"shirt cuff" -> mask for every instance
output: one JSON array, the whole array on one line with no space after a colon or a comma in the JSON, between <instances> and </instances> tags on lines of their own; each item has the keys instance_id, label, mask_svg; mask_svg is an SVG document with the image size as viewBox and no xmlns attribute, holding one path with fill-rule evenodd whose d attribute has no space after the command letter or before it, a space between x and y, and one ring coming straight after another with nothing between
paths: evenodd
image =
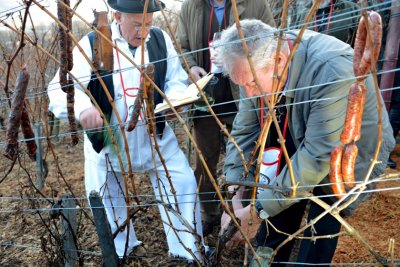
<instances>
[{"instance_id":1,"label":"shirt cuff","mask_svg":"<svg viewBox=\"0 0 400 267\"><path fill-rule=\"evenodd\" d=\"M86 94L79 90L75 90L75 102L74 109L76 120L79 121L80 116L82 112L89 108L93 107L93 105L90 99Z\"/></svg>"}]
</instances>

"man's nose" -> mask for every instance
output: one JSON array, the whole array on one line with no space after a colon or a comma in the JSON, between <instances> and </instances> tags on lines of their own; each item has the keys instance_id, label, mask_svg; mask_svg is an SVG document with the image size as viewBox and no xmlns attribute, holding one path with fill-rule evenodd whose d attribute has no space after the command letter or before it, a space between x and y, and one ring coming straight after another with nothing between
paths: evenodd
<instances>
[{"instance_id":1,"label":"man's nose","mask_svg":"<svg viewBox=\"0 0 400 267\"><path fill-rule=\"evenodd\" d=\"M140 29L139 31L136 31L136 36L137 38L141 38L142 37L142 33Z\"/></svg>"}]
</instances>

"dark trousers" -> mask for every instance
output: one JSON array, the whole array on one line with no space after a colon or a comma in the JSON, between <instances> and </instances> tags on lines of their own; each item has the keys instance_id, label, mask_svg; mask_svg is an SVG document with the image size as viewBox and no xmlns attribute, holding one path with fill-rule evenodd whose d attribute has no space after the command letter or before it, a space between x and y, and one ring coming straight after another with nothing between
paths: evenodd
<instances>
[{"instance_id":1,"label":"dark trousers","mask_svg":"<svg viewBox=\"0 0 400 267\"><path fill-rule=\"evenodd\" d=\"M305 239L301 241L300 248L296 262L301 263L331 263L338 241L338 237L326 238L312 240ZM307 200L302 200L275 216L268 219L279 231L291 234L295 232L299 229L302 217L307 204ZM314 225L312 229L308 228L304 233L304 237L331 235L337 234L340 231L341 225L333 216L327 214ZM259 246L266 246L275 250L288 236L275 231L271 226L267 228L264 222L260 228L257 238L257 242ZM283 263L279 264L279 262L289 262L289 258L295 241L291 241L281 248L274 258L272 266L287 266ZM315 218L325 210L313 202L310 202L309 212L307 222ZM316 188L313 193L320 196L320 190ZM332 204L328 199L322 198L327 204ZM297 264L295 266L303 266ZM307 267L307 264L302 265Z\"/></svg>"},{"instance_id":2,"label":"dark trousers","mask_svg":"<svg viewBox=\"0 0 400 267\"><path fill-rule=\"evenodd\" d=\"M395 139L400 129L400 89L398 89L392 91L392 98L390 107L389 118L392 127L393 129Z\"/></svg>"},{"instance_id":3,"label":"dark trousers","mask_svg":"<svg viewBox=\"0 0 400 267\"><path fill-rule=\"evenodd\" d=\"M210 116L211 117L201 117L194 119L194 134L195 140L201 152L214 179L217 179L217 167L221 151L221 146L224 150L224 135L214 118ZM219 201L217 197L214 189L207 175L204 171L203 166L197 154L196 155L195 174L199 188L201 205L202 216L203 220L208 221L209 217L211 221L216 215L220 219ZM231 131L233 122L235 115L220 116L219 118L226 127L229 132Z\"/></svg>"},{"instance_id":4,"label":"dark trousers","mask_svg":"<svg viewBox=\"0 0 400 267\"><path fill-rule=\"evenodd\" d=\"M396 90L392 90L391 102L389 115L389 119L394 132L394 137L396 138L400 129L400 89L394 89ZM400 73L398 70L395 74L394 82L393 84L393 88L400 86ZM400 57L398 57L396 68L400 68ZM399 55L400 53L400 47L399 49Z\"/></svg>"}]
</instances>

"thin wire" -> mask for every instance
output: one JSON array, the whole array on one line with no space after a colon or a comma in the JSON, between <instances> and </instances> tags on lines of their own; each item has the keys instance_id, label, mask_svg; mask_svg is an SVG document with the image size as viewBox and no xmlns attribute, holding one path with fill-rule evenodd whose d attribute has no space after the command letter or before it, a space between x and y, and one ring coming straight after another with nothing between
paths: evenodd
<instances>
[{"instance_id":1,"label":"thin wire","mask_svg":"<svg viewBox=\"0 0 400 267\"><path fill-rule=\"evenodd\" d=\"M385 8L373 10L379 12L380 12L392 9L391 8L386 6L386 3L377 3L379 4L372 5L365 8L361 8L357 10L355 10L351 8L344 9L334 13L336 13L336 15L331 15L331 19L351 14L355 14L355 15L338 20L333 21L332 19L331 22L332 23L336 21L340 21L352 19L357 17L361 17L361 15L360 15L363 11L367 11L377 7L383 7ZM327 19L322 18L320 19L311 21L307 23L303 23L290 26L284 29L287 30L292 30L297 29L305 25L308 26L307 29L312 29L314 26L314 22L322 22L326 20ZM318 25L326 25L329 23L325 22ZM308 14L308 12L303 12L303 14ZM348 11L345 10L350 10ZM345 12L342 11L347 11ZM331 28L334 29L336 28Z\"/></svg>"},{"instance_id":2,"label":"thin wire","mask_svg":"<svg viewBox=\"0 0 400 267\"><path fill-rule=\"evenodd\" d=\"M53 202L58 202L61 198L47 197L49 198L37 197L23 197L5 196L0 197L0 201L44 201L48 202L49 200ZM299 188L307 190L311 188L320 187L324 187L333 185L335 183L322 183L324 184L310 185L300 185L296 187ZM158 198L161 196L157 194L145 194L131 195L131 194L126 197L131 198L139 197L137 198L154 198L154 197ZM373 182L377 184L380 183L391 182L396 181L400 181L400 171L399 174L399 178L375 179ZM177 196L189 196L197 194L198 195L202 195L215 194L215 192L211 191L209 192L190 193L178 194L174 194ZM87 196L80 196L82 197L68 198L77 201L82 201L87 200ZM112 199L125 198L124 196L116 196ZM169 197L174 196L171 194L166 194L162 196ZM373 189L377 192L384 191L379 189ZM358 181L353 184L361 184L363 183ZM227 193L227 191L221 190L221 193ZM289 189L292 187L286 187ZM203 201L206 202L208 201Z\"/></svg>"},{"instance_id":3,"label":"thin wire","mask_svg":"<svg viewBox=\"0 0 400 267\"><path fill-rule=\"evenodd\" d=\"M247 97L235 100L210 105L211 107L215 107L232 103L236 103L244 100L249 100L254 99L260 97L258 96L253 96L251 97ZM329 82L327 83L299 88L291 89L292 92L311 89L317 87L324 85L328 85L336 82ZM289 105L284 104L277 107L287 106L291 106L303 104L312 101L320 101L331 100L335 98L325 98L318 100L312 100L300 102L294 102ZM389 88L384 89L380 89L381 92L399 90L400 86ZM60 118L62 119L51 120L47 121L50 123L63 122L67 122L67 118ZM180 113L182 114L197 110L196 108L192 108ZM381 74L400 70L400 68L395 69L387 71L382 71ZM274 93L270 93L261 95L260 96L270 96L275 94L279 94L279 92ZM211 115L206 115L204 116L196 116L188 117L188 119L202 117L207 117ZM231 114L237 112L228 112L224 113L220 113L219 115L226 115ZM0 126L0 132L5 130L8 126ZM354 78L347 78L349 79L344 79L337 82L351 80ZM167 115L158 115L154 117L157 118L165 116ZM21 139L22 141L26 141L31 139ZM120 125L110 125L116 127ZM258 110L260 109L255 109L250 111ZM268 107L264 108L268 110ZM343 97L342 95L338 98ZM100 129L102 128L97 128Z\"/></svg>"},{"instance_id":4,"label":"thin wire","mask_svg":"<svg viewBox=\"0 0 400 267\"><path fill-rule=\"evenodd\" d=\"M223 102L224 103L213 104L209 106L215 107L232 103L236 103L242 100L248 100L257 98L260 96L253 96L251 97L247 97L235 100ZM298 105L307 103L311 102L320 101L331 100L335 98L325 98L323 99L315 100L311 100L300 102L294 102L290 104L284 104L276 107L291 106ZM320 85L316 85L305 87L292 89L293 92L298 91L311 89L315 87L318 87L322 85L327 85L335 83L331 82L329 83L325 83ZM381 92L399 90L400 86L390 88L380 89ZM66 117L61 119L53 120L49 120L48 123L63 122L67 122ZM212 115L200 115L198 116L189 116L185 119L190 119L197 118L208 117ZM179 113L181 114L188 113L197 110L196 108L193 108ZM229 112L221 113L218 115L226 115L235 114L238 112ZM400 68L393 70L380 72L383 73L391 73L389 72L400 70ZM260 95L263 96L268 96L276 94L280 94L279 93L271 93ZM5 130L8 126L2 126L0 132ZM157 118L165 116L167 115L158 115L154 117ZM119 124L109 126L115 127L119 127ZM21 139L21 141L28 141L31 139ZM251 111L258 111L259 109L248 110ZM103 129L100 127L93 130L98 130ZM343 81L350 80L350 78L342 80ZM59 137L59 135L55 135L52 137ZM337 98L344 97L342 96L338 96ZM268 110L268 107L263 108ZM144 126L144 124L139 126ZM100 130L96 132L101 132ZM42 138L47 138L46 136Z\"/></svg>"},{"instance_id":5,"label":"thin wire","mask_svg":"<svg viewBox=\"0 0 400 267\"><path fill-rule=\"evenodd\" d=\"M306 104L332 100L339 99L347 96L345 94L340 96L333 97L308 100L299 102L295 102L288 104L283 104L275 107L287 107ZM66 137L71 136L72 132L68 132L60 133L48 136L43 136L32 138L21 138L16 141L19 143L36 140L54 139L62 137ZM219 113L218 116L237 114L251 112L257 112L261 110L261 108L258 107L244 111L235 111ZM251 96L253 97L242 98L237 100L229 101L223 103L210 105L213 107L229 103L233 103L240 102L241 100L258 98L260 96ZM202 115L189 115L184 119L188 120L198 118L203 118L210 117L212 114L206 114ZM106 132L106 127L102 127L94 128L90 130L91 133L95 133ZM297 88L290 91L296 91L310 89L321 85L309 86L311 87ZM119 129L120 125L116 123L117 124L109 124L112 131ZM400 85L399 87L389 88L381 90L382 92L396 90L400 89ZM78 130L73 134L83 135L85 132L85 130ZM184 111L179 113L182 114L186 113L190 114L189 111L194 111L197 109L195 108ZM142 121L136 125L139 127L147 126L147 124ZM168 115L158 115L153 118L164 117ZM67 122L67 118L64 118L59 120L62 122ZM1 145L7 144L3 140L0 144ZM334 82L324 83L323 85L328 85ZM274 93L264 94L264 96L271 95ZM172 122L174 120L165 120L168 122ZM124 125L127 126L129 122L125 122ZM0 132L7 131L3 128ZM264 110L268 110L268 107L265 107Z\"/></svg>"},{"instance_id":6,"label":"thin wire","mask_svg":"<svg viewBox=\"0 0 400 267\"><path fill-rule=\"evenodd\" d=\"M143 203L136 205L117 205L109 206L105 205L102 207L78 206L71 208L60 207L52 208L54 207L41 208L31 209L33 208L25 209L20 208L16 209L0 209L0 213L6 214L18 212L31 213L43 212L47 212L57 210L88 210L98 208L102 209L103 208L136 208L140 207L144 208L149 207L154 207L160 205L169 205L174 203L167 203L163 204L155 203ZM391 187L379 189L370 189L364 190L360 192L350 192L346 195L369 194L373 193L382 192L395 191L400 190L400 186L398 187ZM266 198L258 198L258 200L269 202L281 201L285 201L296 202L303 200L309 200L311 197L297 197L295 198L276 198L272 199ZM219 202L219 200L197 201L186 201L178 202L178 204L185 204L204 203ZM333 197L338 196L335 194L330 194L328 195L313 196L314 198L321 199ZM251 201L251 199L241 199L241 201ZM233 202L236 200L230 199L224 201Z\"/></svg>"},{"instance_id":7,"label":"thin wire","mask_svg":"<svg viewBox=\"0 0 400 267\"><path fill-rule=\"evenodd\" d=\"M314 263L316 264L310 263L294 262L284 261L286 262L278 261L274 261L271 263L280 264L290 265L313 266L333 266L331 265L338 266L381 266L381 264L374 262L346 262L348 263L342 262L338 263L334 262L330 263ZM42 248L38 246L28 245L24 245L18 244L12 241L5 241L0 243L0 247L11 247L16 248L27 249L30 251L38 251L42 252ZM81 254L90 255L100 257L102 257L102 253L98 251L90 251L81 249L77 250L65 249L64 247L63 251L75 251ZM173 261L177 262L188 261L184 259L173 257L169 257L167 262L173 262ZM235 263L243 263L243 260L239 259L224 259L224 262ZM148 251L153 257L160 256L166 256L165 254L161 253L154 252ZM400 263L400 259L390 259L390 263L396 263L394 264ZM137 257L139 256L132 257L128 256L128 258L133 258L138 259L142 258L147 259L150 257Z\"/></svg>"},{"instance_id":8,"label":"thin wire","mask_svg":"<svg viewBox=\"0 0 400 267\"><path fill-rule=\"evenodd\" d=\"M152 63L153 64L165 61L179 57L189 55L207 50L208 50L208 47L204 48L179 54L175 56L147 63L148 64ZM106 74L99 77L107 77L108 75L112 75L117 73L131 70L137 68L133 66L119 70L115 70L110 74ZM91 75L86 75L88 76L77 77L78 80L81 81L81 79L85 78L87 79L81 82L85 83L91 80ZM46 90L42 92L34 93L27 96L28 100L29 99L37 95L46 94ZM270 34L265 34L261 35L254 35L244 39L248 40L256 36L263 37L273 36ZM334 18L348 14L357 13L353 11L349 11L351 12L340 13L337 15L331 17ZM30 87L28 91L31 91L37 89L41 89L41 87ZM225 44L225 45L230 44L241 42L241 40L237 41L233 41ZM288 27L283 30L285 31L292 30L295 28L290 27ZM302 24L296 25L296 29L301 26L310 24L311 22L307 24ZM345 18L335 21L339 22L343 20L348 20L349 18ZM384 6L386 4L378 4L374 7L380 6ZM351 18L360 17L360 15L355 15ZM335 28L331 28L329 31L334 32ZM320 20L316 20L316 22L326 20L321 18ZM378 11L384 11L390 8L386 8ZM57 91L59 87L52 89ZM312 25L307 28L313 28L313 25ZM49 83L47 86L54 85ZM372 8L370 7L365 9L366 10ZM142 65L138 65L139 69ZM97 77L92 80L98 79ZM323 23L319 25L324 25ZM8 98L2 98L7 99Z\"/></svg>"},{"instance_id":9,"label":"thin wire","mask_svg":"<svg viewBox=\"0 0 400 267\"><path fill-rule=\"evenodd\" d=\"M377 265L379 264L373 263L335 263L336 266L343 265L341 266L351 265L368 266ZM382 189L376 190L367 190L361 193L368 192L378 192L387 191L393 189L397 189L395 190L399 189L395 187L393 188ZM101 256L101 253L97 252L78 250L82 253L84 253ZM29 246L19 245L15 245L5 244L3 241L0 245L1 246L11 246L29 248ZM301 265L306 265L304 264L305 263L292 262L280 262L286 264ZM324 266L329 265L331 264L305 264L311 266ZM293 105L296 104L303 104L312 101L304 101L306 102L293 103ZM31 94L34 95L41 95L47 93L45 92L41 92L43 93ZM326 99L319 100L322 101L329 100L335 98L326 98ZM380 91L386 91L393 90L394 88L392 89L385 89ZM215 106L221 105L227 103L221 103L219 104L212 105ZM40 247L31 247L39 250L40 250ZM334 195L330 195L328 196L322 196L325 197L329 197ZM25 139L25 141L31 140L33 139ZM382 4L377 4L379 5L375 5L375 6L384 5ZM299 199L308 199L306 198L296 198ZM54 136L59 137L59 134ZM366 8L370 10L371 7ZM195 53L196 51L192 52L189 52L191 53ZM394 89L398 89L400 87L398 87ZM144 124L140 126L144 126L146 124ZM208 49L209 48L205 48L204 50ZM303 90L307 89L309 88L303 88L305 89ZM332 29L329 30L332 32ZM189 54L190 53L185 53L185 54ZM316 185L319 186L323 186L321 185ZM189 202L184 202L187 203L191 203ZM339 29L339 26L338 28L335 29ZM154 198L154 195L150 195L153 196ZM339 14L342 15L344 14ZM347 17L346 20L348 19ZM267 200L269 199L264 199ZM156 205L158 204L153 204Z\"/></svg>"},{"instance_id":10,"label":"thin wire","mask_svg":"<svg viewBox=\"0 0 400 267\"><path fill-rule=\"evenodd\" d=\"M307 266L382 266L382 264L375 262L371 262L367 263L363 262L355 262L357 263L352 262L344 263L342 262L338 263L334 262L330 263L311 263L291 262L277 262L277 263L294 265ZM400 259L393 259L394 263L400 263Z\"/></svg>"},{"instance_id":11,"label":"thin wire","mask_svg":"<svg viewBox=\"0 0 400 267\"><path fill-rule=\"evenodd\" d=\"M0 18L12 16L14 13L19 12L25 9L26 9L26 5L18 5L18 6L11 8L7 10L1 11L0 13ZM40 3L46 0L38 0L38 3ZM37 4L33 3L30 5L33 6ZM8 12L15 9L18 9L12 12ZM6 13L5 15L1 15L1 14L5 13Z\"/></svg>"}]
</instances>

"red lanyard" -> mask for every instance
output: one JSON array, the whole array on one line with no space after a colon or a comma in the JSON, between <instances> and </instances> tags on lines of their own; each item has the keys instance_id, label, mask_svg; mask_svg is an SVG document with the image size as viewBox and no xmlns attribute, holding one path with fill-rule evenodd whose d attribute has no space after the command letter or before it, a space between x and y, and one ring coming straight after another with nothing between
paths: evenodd
<instances>
[{"instance_id":1,"label":"red lanyard","mask_svg":"<svg viewBox=\"0 0 400 267\"><path fill-rule=\"evenodd\" d=\"M325 34L328 34L329 29L330 25L330 22L333 9L333 0L331 0L330 9L328 17L327 28ZM318 30L317 26L318 26L316 14L314 16L314 31L318 32Z\"/></svg>"},{"instance_id":2,"label":"red lanyard","mask_svg":"<svg viewBox=\"0 0 400 267\"><path fill-rule=\"evenodd\" d=\"M126 96L131 97L137 97L137 91L141 89L139 88L132 87L128 88L125 88L124 81L122 74L121 66L120 61L118 49L116 49L117 61L118 61L120 78L121 83L124 95L125 107L126 112L124 121L125 123L128 117L128 107L126 101ZM136 94L130 93L128 92L131 91L136 91ZM142 80L142 77L140 74L140 84ZM139 115L142 118L141 112ZM116 41L115 44L116 46Z\"/></svg>"},{"instance_id":3,"label":"red lanyard","mask_svg":"<svg viewBox=\"0 0 400 267\"><path fill-rule=\"evenodd\" d=\"M212 27L212 23L214 15L214 2L215 4L214 0L211 1L212 7L210 14L209 25L208 41L210 41ZM225 8L227 3L225 1L224 10L222 21L224 24L224 29L226 28L226 24L225 15L226 8Z\"/></svg>"}]
</instances>

